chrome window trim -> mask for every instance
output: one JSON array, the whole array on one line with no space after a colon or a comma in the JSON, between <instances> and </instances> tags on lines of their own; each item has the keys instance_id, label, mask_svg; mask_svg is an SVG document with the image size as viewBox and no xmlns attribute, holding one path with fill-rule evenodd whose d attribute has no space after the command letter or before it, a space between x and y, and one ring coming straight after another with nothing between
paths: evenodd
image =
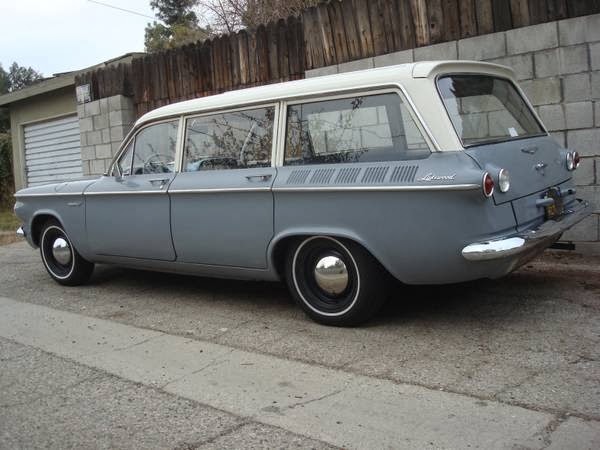
<instances>
[{"instance_id":1,"label":"chrome window trim","mask_svg":"<svg viewBox=\"0 0 600 450\"><path fill-rule=\"evenodd\" d=\"M397 84L390 87L382 87L379 89L355 90L332 95L307 96L300 100L282 101L282 109L284 112L281 116L283 132L283 136L280 143L281 158L279 162L279 167L284 166L285 158L285 149L287 130L287 114L288 106L325 101L350 98L358 95L371 96L389 93L397 94L401 102L405 104L406 108L424 140L429 148L430 153L441 151L438 143L417 110L412 100L402 85Z\"/></svg>"},{"instance_id":2,"label":"chrome window trim","mask_svg":"<svg viewBox=\"0 0 600 450\"><path fill-rule=\"evenodd\" d=\"M436 191L440 190L451 191L455 191L476 190L481 188L481 185L469 183L467 184L439 185L429 185L425 186L415 185L405 185L397 186L393 185L385 186L325 186L287 187L275 187L271 189L275 192L319 192L323 191L330 192L336 192L347 191L351 192L362 191L379 191L383 192L402 191Z\"/></svg>"},{"instance_id":3,"label":"chrome window trim","mask_svg":"<svg viewBox=\"0 0 600 450\"><path fill-rule=\"evenodd\" d=\"M278 129L277 122L279 115L279 111L281 106L280 102L274 102L266 100L268 101L248 106L244 105L236 108L227 108L192 114L185 114L181 115L182 132L181 153L179 162L180 166L177 173L200 173L203 171L188 172L183 170L185 154L185 134L187 130L187 121L191 119L205 117L218 114L223 114L273 107L274 109L272 136L272 142L270 167L275 167L275 157L277 149L277 133ZM233 170L231 169L214 169L214 171L229 170ZM239 170L249 169L252 167L247 167L245 168L240 168Z\"/></svg>"}]
</instances>

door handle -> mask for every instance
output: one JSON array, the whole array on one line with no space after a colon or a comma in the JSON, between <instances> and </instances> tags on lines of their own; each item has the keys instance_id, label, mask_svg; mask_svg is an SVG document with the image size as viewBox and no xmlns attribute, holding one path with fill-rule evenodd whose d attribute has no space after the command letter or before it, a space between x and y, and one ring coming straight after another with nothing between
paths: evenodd
<instances>
[{"instance_id":1,"label":"door handle","mask_svg":"<svg viewBox=\"0 0 600 450\"><path fill-rule=\"evenodd\" d=\"M246 176L246 179L249 181L267 181L271 179L272 178L272 174L264 174L262 175L250 175Z\"/></svg>"},{"instance_id":2,"label":"door handle","mask_svg":"<svg viewBox=\"0 0 600 450\"><path fill-rule=\"evenodd\" d=\"M166 184L171 180L169 179L152 179L154 180L149 180L152 186L156 187L157 186L160 188L158 189L163 189Z\"/></svg>"}]
</instances>

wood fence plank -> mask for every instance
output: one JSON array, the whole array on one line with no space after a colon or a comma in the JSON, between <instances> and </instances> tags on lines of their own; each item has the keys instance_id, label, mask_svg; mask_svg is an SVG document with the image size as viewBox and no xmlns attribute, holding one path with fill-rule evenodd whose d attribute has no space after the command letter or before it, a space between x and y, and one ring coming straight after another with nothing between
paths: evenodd
<instances>
[{"instance_id":1,"label":"wood fence plank","mask_svg":"<svg viewBox=\"0 0 600 450\"><path fill-rule=\"evenodd\" d=\"M530 25L530 21L528 0L511 0L511 7L512 23L514 28L526 26Z\"/></svg>"},{"instance_id":2,"label":"wood fence plank","mask_svg":"<svg viewBox=\"0 0 600 450\"><path fill-rule=\"evenodd\" d=\"M415 30L415 22L413 18L411 7L409 0L397 0L396 4L397 4L398 13L397 17L399 33L400 33L400 47L395 50L413 49L416 45Z\"/></svg>"},{"instance_id":3,"label":"wood fence plank","mask_svg":"<svg viewBox=\"0 0 600 450\"><path fill-rule=\"evenodd\" d=\"M288 45L289 41L288 37L287 28L285 20L281 19L276 23L277 31L278 51L277 56L279 63L279 75L281 80L284 81L289 80L289 76L290 72L289 67L289 50Z\"/></svg>"},{"instance_id":4,"label":"wood fence plank","mask_svg":"<svg viewBox=\"0 0 600 450\"><path fill-rule=\"evenodd\" d=\"M240 84L245 85L243 86L250 84L250 74L248 48L248 34L245 30L241 30L238 34L237 45L238 43L238 51L240 66Z\"/></svg>"},{"instance_id":5,"label":"wood fence plank","mask_svg":"<svg viewBox=\"0 0 600 450\"><path fill-rule=\"evenodd\" d=\"M547 15L546 0L529 0L529 6L530 18L531 24L537 24L542 23L547 21Z\"/></svg>"},{"instance_id":6,"label":"wood fence plank","mask_svg":"<svg viewBox=\"0 0 600 450\"><path fill-rule=\"evenodd\" d=\"M373 38L369 17L369 13L368 2L361 0L352 0L359 40L361 51L361 58L369 57L374 55Z\"/></svg>"},{"instance_id":7,"label":"wood fence plank","mask_svg":"<svg viewBox=\"0 0 600 450\"><path fill-rule=\"evenodd\" d=\"M444 20L444 13L442 10L442 4L441 0L429 0L427 3L427 11L429 32L430 40L430 44L440 43L443 39L442 31Z\"/></svg>"},{"instance_id":8,"label":"wood fence plank","mask_svg":"<svg viewBox=\"0 0 600 450\"><path fill-rule=\"evenodd\" d=\"M442 41L449 41L459 39L460 35L460 28L459 15L458 0L443 0L441 1L444 18L442 25Z\"/></svg>"},{"instance_id":9,"label":"wood fence plank","mask_svg":"<svg viewBox=\"0 0 600 450\"><path fill-rule=\"evenodd\" d=\"M567 17L567 0L547 0L547 6L548 20L558 20L563 19Z\"/></svg>"},{"instance_id":10,"label":"wood fence plank","mask_svg":"<svg viewBox=\"0 0 600 450\"><path fill-rule=\"evenodd\" d=\"M349 56L348 46L346 36L347 35L345 27L342 9L342 3L338 1L333 1L327 5L327 10L329 17L329 22L332 28L332 32L333 44L335 49L336 61L338 63L349 61L350 57Z\"/></svg>"},{"instance_id":11,"label":"wood fence plank","mask_svg":"<svg viewBox=\"0 0 600 450\"><path fill-rule=\"evenodd\" d=\"M376 0L372 0L368 2L368 7L371 33L372 35L373 49L374 55L380 55L388 52L387 34L393 39L393 36L388 28L386 31L384 16L384 9L383 9L380 1Z\"/></svg>"},{"instance_id":12,"label":"wood fence plank","mask_svg":"<svg viewBox=\"0 0 600 450\"><path fill-rule=\"evenodd\" d=\"M267 26L268 49L269 65L269 81L279 81L280 77L279 63L278 56L278 30L276 24L271 21Z\"/></svg>"},{"instance_id":13,"label":"wood fence plank","mask_svg":"<svg viewBox=\"0 0 600 450\"><path fill-rule=\"evenodd\" d=\"M493 0L492 2L494 23L494 31L504 31L512 28L512 19L510 7L510 2L506 0Z\"/></svg>"},{"instance_id":14,"label":"wood fence plank","mask_svg":"<svg viewBox=\"0 0 600 450\"><path fill-rule=\"evenodd\" d=\"M425 0L410 0L411 11L414 22L415 34L415 42L416 46L424 46L430 44L428 20L427 8L427 4Z\"/></svg>"},{"instance_id":15,"label":"wood fence plank","mask_svg":"<svg viewBox=\"0 0 600 450\"><path fill-rule=\"evenodd\" d=\"M478 29L478 34L483 34L492 33L494 30L492 0L477 0L475 4L476 4L476 13Z\"/></svg>"},{"instance_id":16,"label":"wood fence plank","mask_svg":"<svg viewBox=\"0 0 600 450\"><path fill-rule=\"evenodd\" d=\"M346 40L348 49L348 60L353 60L358 59L362 56L359 32L356 23L354 10L352 1L346 0L341 5L342 14L346 36ZM304 13L302 17L304 21L305 19ZM308 61L307 64L307 69L308 68Z\"/></svg>"},{"instance_id":17,"label":"wood fence plank","mask_svg":"<svg viewBox=\"0 0 600 450\"><path fill-rule=\"evenodd\" d=\"M316 9L317 11L318 28L321 36L321 40L323 48L324 64L329 65L335 64L337 62L332 27L329 19L328 8L326 4L323 3L318 5Z\"/></svg>"},{"instance_id":18,"label":"wood fence plank","mask_svg":"<svg viewBox=\"0 0 600 450\"><path fill-rule=\"evenodd\" d=\"M475 0L459 0L458 5L459 12L460 32L460 37L463 38L469 37L477 35L477 18L476 13Z\"/></svg>"}]
</instances>

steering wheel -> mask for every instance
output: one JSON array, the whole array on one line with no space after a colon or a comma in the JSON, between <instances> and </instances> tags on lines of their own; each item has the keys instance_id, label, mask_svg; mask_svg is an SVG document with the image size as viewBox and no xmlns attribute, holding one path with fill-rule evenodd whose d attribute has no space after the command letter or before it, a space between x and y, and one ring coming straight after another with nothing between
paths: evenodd
<instances>
[{"instance_id":1,"label":"steering wheel","mask_svg":"<svg viewBox=\"0 0 600 450\"><path fill-rule=\"evenodd\" d=\"M172 172L172 169L169 168L169 164L172 163L173 159L171 155L163 154L151 154L143 163L143 174L158 173L165 173Z\"/></svg>"}]
</instances>

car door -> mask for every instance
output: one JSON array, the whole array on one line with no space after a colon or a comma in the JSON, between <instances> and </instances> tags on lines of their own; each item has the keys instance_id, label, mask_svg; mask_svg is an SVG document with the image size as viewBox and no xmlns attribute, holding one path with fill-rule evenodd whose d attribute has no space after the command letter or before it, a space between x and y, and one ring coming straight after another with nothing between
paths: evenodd
<instances>
[{"instance_id":1,"label":"car door","mask_svg":"<svg viewBox=\"0 0 600 450\"><path fill-rule=\"evenodd\" d=\"M126 149L116 163L117 167L110 176L104 176L86 191L86 228L91 248L96 254L136 258L171 261L175 260L175 253L171 239L170 222L170 202L167 190L175 175L176 153L179 119L148 125L140 130L129 143Z\"/></svg>"},{"instance_id":2,"label":"car door","mask_svg":"<svg viewBox=\"0 0 600 450\"><path fill-rule=\"evenodd\" d=\"M277 171L272 165L273 133L276 104L248 109L208 114L186 118L184 127L182 171L168 188L171 201L172 235L177 257L180 262L255 268L266 268L266 249L273 235L273 198L271 188Z\"/></svg>"}]
</instances>

